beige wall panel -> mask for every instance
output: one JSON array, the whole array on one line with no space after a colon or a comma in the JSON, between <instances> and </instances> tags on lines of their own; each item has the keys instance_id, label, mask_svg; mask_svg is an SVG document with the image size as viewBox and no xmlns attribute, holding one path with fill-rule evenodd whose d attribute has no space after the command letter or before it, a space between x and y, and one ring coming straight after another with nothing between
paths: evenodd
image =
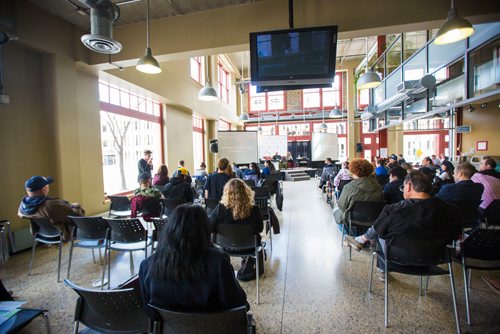
<instances>
[{"instance_id":1,"label":"beige wall panel","mask_svg":"<svg viewBox=\"0 0 500 334\"><path fill-rule=\"evenodd\" d=\"M472 132L463 134L463 143L462 152L468 154L475 150L477 141L488 141L488 151L475 151L474 155L500 155L500 110L498 106L500 102L499 100L488 103L486 108L482 109L477 105L475 105L476 109L474 113L468 113L465 108L463 115L463 125L471 125Z\"/></svg>"},{"instance_id":2,"label":"beige wall panel","mask_svg":"<svg viewBox=\"0 0 500 334\"><path fill-rule=\"evenodd\" d=\"M192 114L168 105L164 113L165 117L165 123L166 135L165 139L166 153L166 161L170 174L174 173L180 159L185 161L185 166L190 172L192 176L194 172L193 141L192 118Z\"/></svg>"}]
</instances>

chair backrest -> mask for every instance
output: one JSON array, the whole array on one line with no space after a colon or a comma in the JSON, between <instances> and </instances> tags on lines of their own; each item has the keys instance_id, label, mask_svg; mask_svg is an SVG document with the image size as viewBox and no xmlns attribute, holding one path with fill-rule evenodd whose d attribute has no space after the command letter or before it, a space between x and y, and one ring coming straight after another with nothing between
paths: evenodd
<instances>
[{"instance_id":1,"label":"chair backrest","mask_svg":"<svg viewBox=\"0 0 500 334\"><path fill-rule=\"evenodd\" d=\"M262 197L255 197L255 204L259 209L264 219L268 218L269 212L269 203L268 198Z\"/></svg>"},{"instance_id":2,"label":"chair backrest","mask_svg":"<svg viewBox=\"0 0 500 334\"><path fill-rule=\"evenodd\" d=\"M281 173L277 172L270 174L265 175L261 175L261 178L266 180L273 181L271 180L275 180L277 181L281 179Z\"/></svg>"},{"instance_id":3,"label":"chair backrest","mask_svg":"<svg viewBox=\"0 0 500 334\"><path fill-rule=\"evenodd\" d=\"M351 179L349 180L341 180L339 181L339 185L337 187L338 191L341 192L344 186L353 180Z\"/></svg>"},{"instance_id":4,"label":"chair backrest","mask_svg":"<svg viewBox=\"0 0 500 334\"><path fill-rule=\"evenodd\" d=\"M160 235L163 230L164 230L168 223L168 219L166 218L154 218L152 221L154 228L153 239L154 241L158 241Z\"/></svg>"},{"instance_id":5,"label":"chair backrest","mask_svg":"<svg viewBox=\"0 0 500 334\"><path fill-rule=\"evenodd\" d=\"M489 220L495 221L499 221L500 219L500 199L494 199L488 206L485 210L484 213L485 217Z\"/></svg>"},{"instance_id":6,"label":"chair backrest","mask_svg":"<svg viewBox=\"0 0 500 334\"><path fill-rule=\"evenodd\" d=\"M355 201L353 205L350 210L350 221L352 225L356 225L361 226L370 227L380 214L385 206L384 202Z\"/></svg>"},{"instance_id":7,"label":"chair backrest","mask_svg":"<svg viewBox=\"0 0 500 334\"><path fill-rule=\"evenodd\" d=\"M257 243L256 235L254 231L254 227L250 224L218 224L216 227L215 240L215 244L225 249L239 250L240 249L250 249L256 247Z\"/></svg>"},{"instance_id":8,"label":"chair backrest","mask_svg":"<svg viewBox=\"0 0 500 334\"><path fill-rule=\"evenodd\" d=\"M436 237L430 238L425 235L421 235L418 233L409 232L393 237L387 244L387 259L398 264L416 266L430 266L443 264L449 262L449 248L446 246L452 242L451 237Z\"/></svg>"},{"instance_id":9,"label":"chair backrest","mask_svg":"<svg viewBox=\"0 0 500 334\"><path fill-rule=\"evenodd\" d=\"M162 209L161 214L167 216L167 217L172 214L176 207L185 203L185 199L161 199L161 201Z\"/></svg>"},{"instance_id":10,"label":"chair backrest","mask_svg":"<svg viewBox=\"0 0 500 334\"><path fill-rule=\"evenodd\" d=\"M80 322L90 329L103 333L146 333L148 330L148 318L141 298L133 288L118 290L93 290L80 287L65 279L65 284L72 288L79 296L76 306L75 313L75 320Z\"/></svg>"},{"instance_id":11,"label":"chair backrest","mask_svg":"<svg viewBox=\"0 0 500 334\"><path fill-rule=\"evenodd\" d=\"M147 237L147 231L142 224L139 219L134 218L128 219L116 219L104 218L107 223L109 227L110 232L108 237L110 241L114 242L125 243L132 243L136 242L145 241Z\"/></svg>"},{"instance_id":12,"label":"chair backrest","mask_svg":"<svg viewBox=\"0 0 500 334\"><path fill-rule=\"evenodd\" d=\"M466 227L473 226L475 225L479 218L479 214L478 209L480 202L475 203L470 201L456 201L451 203L456 206L459 213L460 218Z\"/></svg>"},{"instance_id":13,"label":"chair backrest","mask_svg":"<svg viewBox=\"0 0 500 334\"><path fill-rule=\"evenodd\" d=\"M50 219L44 218L30 218L32 230L33 232L35 237L38 235L44 237L51 238L58 237L61 235L62 231L51 222Z\"/></svg>"},{"instance_id":14,"label":"chair backrest","mask_svg":"<svg viewBox=\"0 0 500 334\"><path fill-rule=\"evenodd\" d=\"M496 229L475 229L465 240L462 245L462 253L466 258L470 258L487 261L496 261L496 267L500 268L500 230Z\"/></svg>"},{"instance_id":15,"label":"chair backrest","mask_svg":"<svg viewBox=\"0 0 500 334\"><path fill-rule=\"evenodd\" d=\"M190 333L191 334L247 334L248 326L246 307L244 306L217 312L205 312L201 313L181 312L158 308L152 305L148 306L157 313L161 319L161 333L166 334Z\"/></svg>"},{"instance_id":16,"label":"chair backrest","mask_svg":"<svg viewBox=\"0 0 500 334\"><path fill-rule=\"evenodd\" d=\"M101 217L72 216L68 216L76 226L76 238L83 240L102 240L106 238L106 232L109 227L105 220Z\"/></svg>"},{"instance_id":17,"label":"chair backrest","mask_svg":"<svg viewBox=\"0 0 500 334\"><path fill-rule=\"evenodd\" d=\"M110 210L115 211L126 211L130 210L130 201L127 196L106 196L110 199L111 203L110 206Z\"/></svg>"},{"instance_id":18,"label":"chair backrest","mask_svg":"<svg viewBox=\"0 0 500 334\"><path fill-rule=\"evenodd\" d=\"M255 181L256 180L250 179L246 179L244 180L243 180L247 185L251 187L255 187L256 186Z\"/></svg>"},{"instance_id":19,"label":"chair backrest","mask_svg":"<svg viewBox=\"0 0 500 334\"><path fill-rule=\"evenodd\" d=\"M214 198L207 198L206 197L205 202L207 209L213 209L219 204L219 200Z\"/></svg>"},{"instance_id":20,"label":"chair backrest","mask_svg":"<svg viewBox=\"0 0 500 334\"><path fill-rule=\"evenodd\" d=\"M266 186L262 186L258 187L251 187L254 192L255 196L255 198L270 198L270 189Z\"/></svg>"}]
</instances>

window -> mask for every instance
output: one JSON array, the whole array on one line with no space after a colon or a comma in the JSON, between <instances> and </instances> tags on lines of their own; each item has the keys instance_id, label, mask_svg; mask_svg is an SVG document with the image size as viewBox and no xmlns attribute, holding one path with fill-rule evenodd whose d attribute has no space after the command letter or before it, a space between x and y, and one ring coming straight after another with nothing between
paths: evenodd
<instances>
[{"instance_id":1,"label":"window","mask_svg":"<svg viewBox=\"0 0 500 334\"><path fill-rule=\"evenodd\" d=\"M190 74L192 79L199 83L203 86L205 85L205 72L204 68L205 60L203 57L191 57L190 60Z\"/></svg>"},{"instance_id":2,"label":"window","mask_svg":"<svg viewBox=\"0 0 500 334\"><path fill-rule=\"evenodd\" d=\"M204 124L203 119L199 116L193 114L193 149L194 163L196 168L203 162L205 161L205 157L204 152L205 154L204 137Z\"/></svg>"},{"instance_id":3,"label":"window","mask_svg":"<svg viewBox=\"0 0 500 334\"><path fill-rule=\"evenodd\" d=\"M218 124L218 130L223 131L227 131L231 130L231 124L222 119L219 119Z\"/></svg>"},{"instance_id":4,"label":"window","mask_svg":"<svg viewBox=\"0 0 500 334\"><path fill-rule=\"evenodd\" d=\"M249 94L249 109L250 113L253 113L263 111L278 111L285 110L285 95L284 91L279 91L264 93L256 93L256 86L250 85Z\"/></svg>"},{"instance_id":5,"label":"window","mask_svg":"<svg viewBox=\"0 0 500 334\"><path fill-rule=\"evenodd\" d=\"M343 76L340 72L336 74L334 82L332 85L332 88L324 88L304 89L302 92L303 109L331 109L342 106L342 82Z\"/></svg>"},{"instance_id":6,"label":"window","mask_svg":"<svg viewBox=\"0 0 500 334\"><path fill-rule=\"evenodd\" d=\"M229 89L229 73L219 61L218 66L218 71L219 93L219 97L223 102L228 103Z\"/></svg>"},{"instance_id":7,"label":"window","mask_svg":"<svg viewBox=\"0 0 500 334\"><path fill-rule=\"evenodd\" d=\"M108 194L124 192L136 187L138 172L137 166L138 160L142 158L142 153L146 148L153 151L154 168L162 161L161 124L161 106L158 102L152 101L106 82L99 82L100 102L100 108L103 167L104 190Z\"/></svg>"}]
</instances>

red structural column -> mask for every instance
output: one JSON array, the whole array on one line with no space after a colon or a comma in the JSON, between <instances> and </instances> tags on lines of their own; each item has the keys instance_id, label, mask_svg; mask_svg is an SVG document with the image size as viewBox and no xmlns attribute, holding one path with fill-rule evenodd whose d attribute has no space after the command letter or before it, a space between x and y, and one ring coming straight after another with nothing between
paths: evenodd
<instances>
[{"instance_id":1,"label":"red structural column","mask_svg":"<svg viewBox=\"0 0 500 334\"><path fill-rule=\"evenodd\" d=\"M384 148L385 150L387 155L390 152L387 152L388 146L388 134L387 129L381 129L383 130L379 130L379 143L378 145L379 155L382 156L382 152Z\"/></svg>"}]
</instances>

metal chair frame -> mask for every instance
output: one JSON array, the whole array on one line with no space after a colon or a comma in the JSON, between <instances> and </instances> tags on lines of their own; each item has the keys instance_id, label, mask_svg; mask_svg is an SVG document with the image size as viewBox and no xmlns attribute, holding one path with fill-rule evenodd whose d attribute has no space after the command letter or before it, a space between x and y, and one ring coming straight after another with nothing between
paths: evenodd
<instances>
[{"instance_id":1,"label":"metal chair frame","mask_svg":"<svg viewBox=\"0 0 500 334\"><path fill-rule=\"evenodd\" d=\"M60 282L60 278L61 260L62 252L63 234L61 230L56 226L48 219L44 218L31 218L31 227L33 235L33 243L31 256L30 258L29 271L28 275L31 275L32 266L34 258L35 250L38 243L51 244L59 244L58 261L58 267L57 282Z\"/></svg>"},{"instance_id":2,"label":"metal chair frame","mask_svg":"<svg viewBox=\"0 0 500 334\"><path fill-rule=\"evenodd\" d=\"M128 197L126 196L107 196L111 202L110 204L110 208L108 216L110 219L113 215L113 217L117 217L122 218L130 217L131 213L130 205L130 201Z\"/></svg>"},{"instance_id":3,"label":"metal chair frame","mask_svg":"<svg viewBox=\"0 0 500 334\"><path fill-rule=\"evenodd\" d=\"M269 207L269 203L270 199L266 197L255 197L254 200L255 200L255 204L259 209L264 220L267 226L269 233L270 250L272 251L273 247L272 236L272 229L270 215Z\"/></svg>"}]
</instances>

